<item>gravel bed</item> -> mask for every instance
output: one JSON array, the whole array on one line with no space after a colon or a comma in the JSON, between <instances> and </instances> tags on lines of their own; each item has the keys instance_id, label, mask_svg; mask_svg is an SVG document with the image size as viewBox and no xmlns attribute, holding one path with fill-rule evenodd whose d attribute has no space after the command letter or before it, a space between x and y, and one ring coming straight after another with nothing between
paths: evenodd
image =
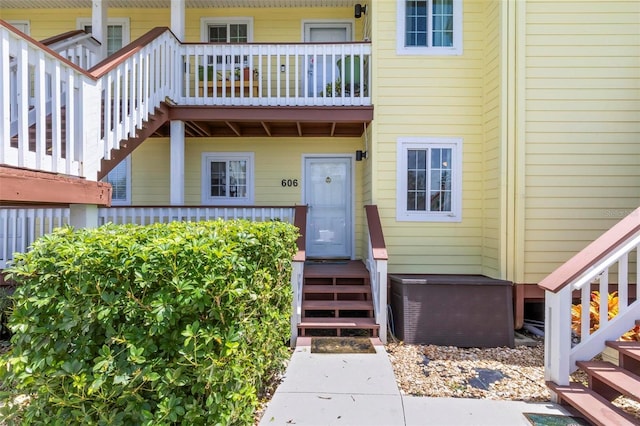
<instances>
[{"instance_id":1,"label":"gravel bed","mask_svg":"<svg viewBox=\"0 0 640 426\"><path fill-rule=\"evenodd\" d=\"M402 343L389 343L386 347L400 391L404 394L418 396L471 398L481 399L544 402L550 401L550 394L544 380L544 347L541 341L535 346L518 346L514 348L463 348L428 345L406 345ZM613 403L640 420L640 403L621 396ZM586 375L579 371L572 375L572 380L586 383Z\"/></svg>"}]
</instances>

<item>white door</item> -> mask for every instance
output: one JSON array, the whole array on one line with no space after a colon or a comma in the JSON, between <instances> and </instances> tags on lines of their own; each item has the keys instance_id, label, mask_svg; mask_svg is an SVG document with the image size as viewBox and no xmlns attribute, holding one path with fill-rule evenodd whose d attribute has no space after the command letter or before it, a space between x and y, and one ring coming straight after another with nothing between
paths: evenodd
<instances>
[{"instance_id":1,"label":"white door","mask_svg":"<svg viewBox=\"0 0 640 426\"><path fill-rule=\"evenodd\" d=\"M306 22L303 27L304 29L304 42L323 43L332 43L352 41L351 30L351 23L345 22ZM323 56L317 56L313 64L314 58L309 58L307 78L308 78L307 96L318 96L326 90L325 84L332 83L334 85L333 78L339 78L339 69L335 63L325 63Z\"/></svg>"},{"instance_id":2,"label":"white door","mask_svg":"<svg viewBox=\"0 0 640 426\"><path fill-rule=\"evenodd\" d=\"M308 258L351 258L353 234L352 219L352 170L350 157L305 157L304 186L305 202L308 206L308 213L306 243L306 252Z\"/></svg>"}]
</instances>

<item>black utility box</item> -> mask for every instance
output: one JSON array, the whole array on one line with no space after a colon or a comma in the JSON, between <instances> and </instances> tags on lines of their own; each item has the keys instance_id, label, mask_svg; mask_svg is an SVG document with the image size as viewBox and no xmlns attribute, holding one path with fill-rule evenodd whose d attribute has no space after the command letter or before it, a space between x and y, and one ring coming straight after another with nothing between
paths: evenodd
<instances>
[{"instance_id":1,"label":"black utility box","mask_svg":"<svg viewBox=\"0 0 640 426\"><path fill-rule=\"evenodd\" d=\"M512 282L494 279L479 275L432 275L390 274L390 302L396 337L409 344L431 344L443 346L472 347L487 347L514 346L514 331L512 289Z\"/></svg>"}]
</instances>

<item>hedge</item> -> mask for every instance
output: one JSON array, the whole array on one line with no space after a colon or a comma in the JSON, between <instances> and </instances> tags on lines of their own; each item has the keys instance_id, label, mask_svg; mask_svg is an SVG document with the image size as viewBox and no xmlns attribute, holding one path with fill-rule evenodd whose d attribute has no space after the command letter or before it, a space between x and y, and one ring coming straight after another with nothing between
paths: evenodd
<instances>
[{"instance_id":1,"label":"hedge","mask_svg":"<svg viewBox=\"0 0 640 426\"><path fill-rule=\"evenodd\" d=\"M280 222L217 221L193 223L178 222L145 226L111 224L95 229L61 228L35 242L29 253L18 255L8 273L19 285L14 295L15 307L9 325L13 333L11 352L0 360L0 380L15 385L5 402L19 394L31 395L28 405L8 404L4 407L7 422L60 424L149 425L177 424L200 425L251 424L260 388L278 371L289 354L287 346L291 310L290 267L298 232L293 226Z\"/></svg>"}]
</instances>

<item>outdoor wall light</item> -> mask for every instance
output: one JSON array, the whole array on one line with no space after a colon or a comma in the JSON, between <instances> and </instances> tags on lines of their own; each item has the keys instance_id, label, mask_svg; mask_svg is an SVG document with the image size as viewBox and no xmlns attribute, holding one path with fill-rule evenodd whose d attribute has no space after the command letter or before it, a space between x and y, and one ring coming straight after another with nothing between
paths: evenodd
<instances>
[{"instance_id":1,"label":"outdoor wall light","mask_svg":"<svg viewBox=\"0 0 640 426\"><path fill-rule=\"evenodd\" d=\"M285 73L286 67L285 69L285 64L281 64L280 67L280 69L281 73Z\"/></svg>"},{"instance_id":2,"label":"outdoor wall light","mask_svg":"<svg viewBox=\"0 0 640 426\"><path fill-rule=\"evenodd\" d=\"M354 14L355 18L362 18L360 17L364 14L366 14L366 5L364 5L364 6L358 3L355 6Z\"/></svg>"},{"instance_id":3,"label":"outdoor wall light","mask_svg":"<svg viewBox=\"0 0 640 426\"><path fill-rule=\"evenodd\" d=\"M363 159L367 159L367 151L357 150L356 153L356 161L362 161Z\"/></svg>"}]
</instances>

